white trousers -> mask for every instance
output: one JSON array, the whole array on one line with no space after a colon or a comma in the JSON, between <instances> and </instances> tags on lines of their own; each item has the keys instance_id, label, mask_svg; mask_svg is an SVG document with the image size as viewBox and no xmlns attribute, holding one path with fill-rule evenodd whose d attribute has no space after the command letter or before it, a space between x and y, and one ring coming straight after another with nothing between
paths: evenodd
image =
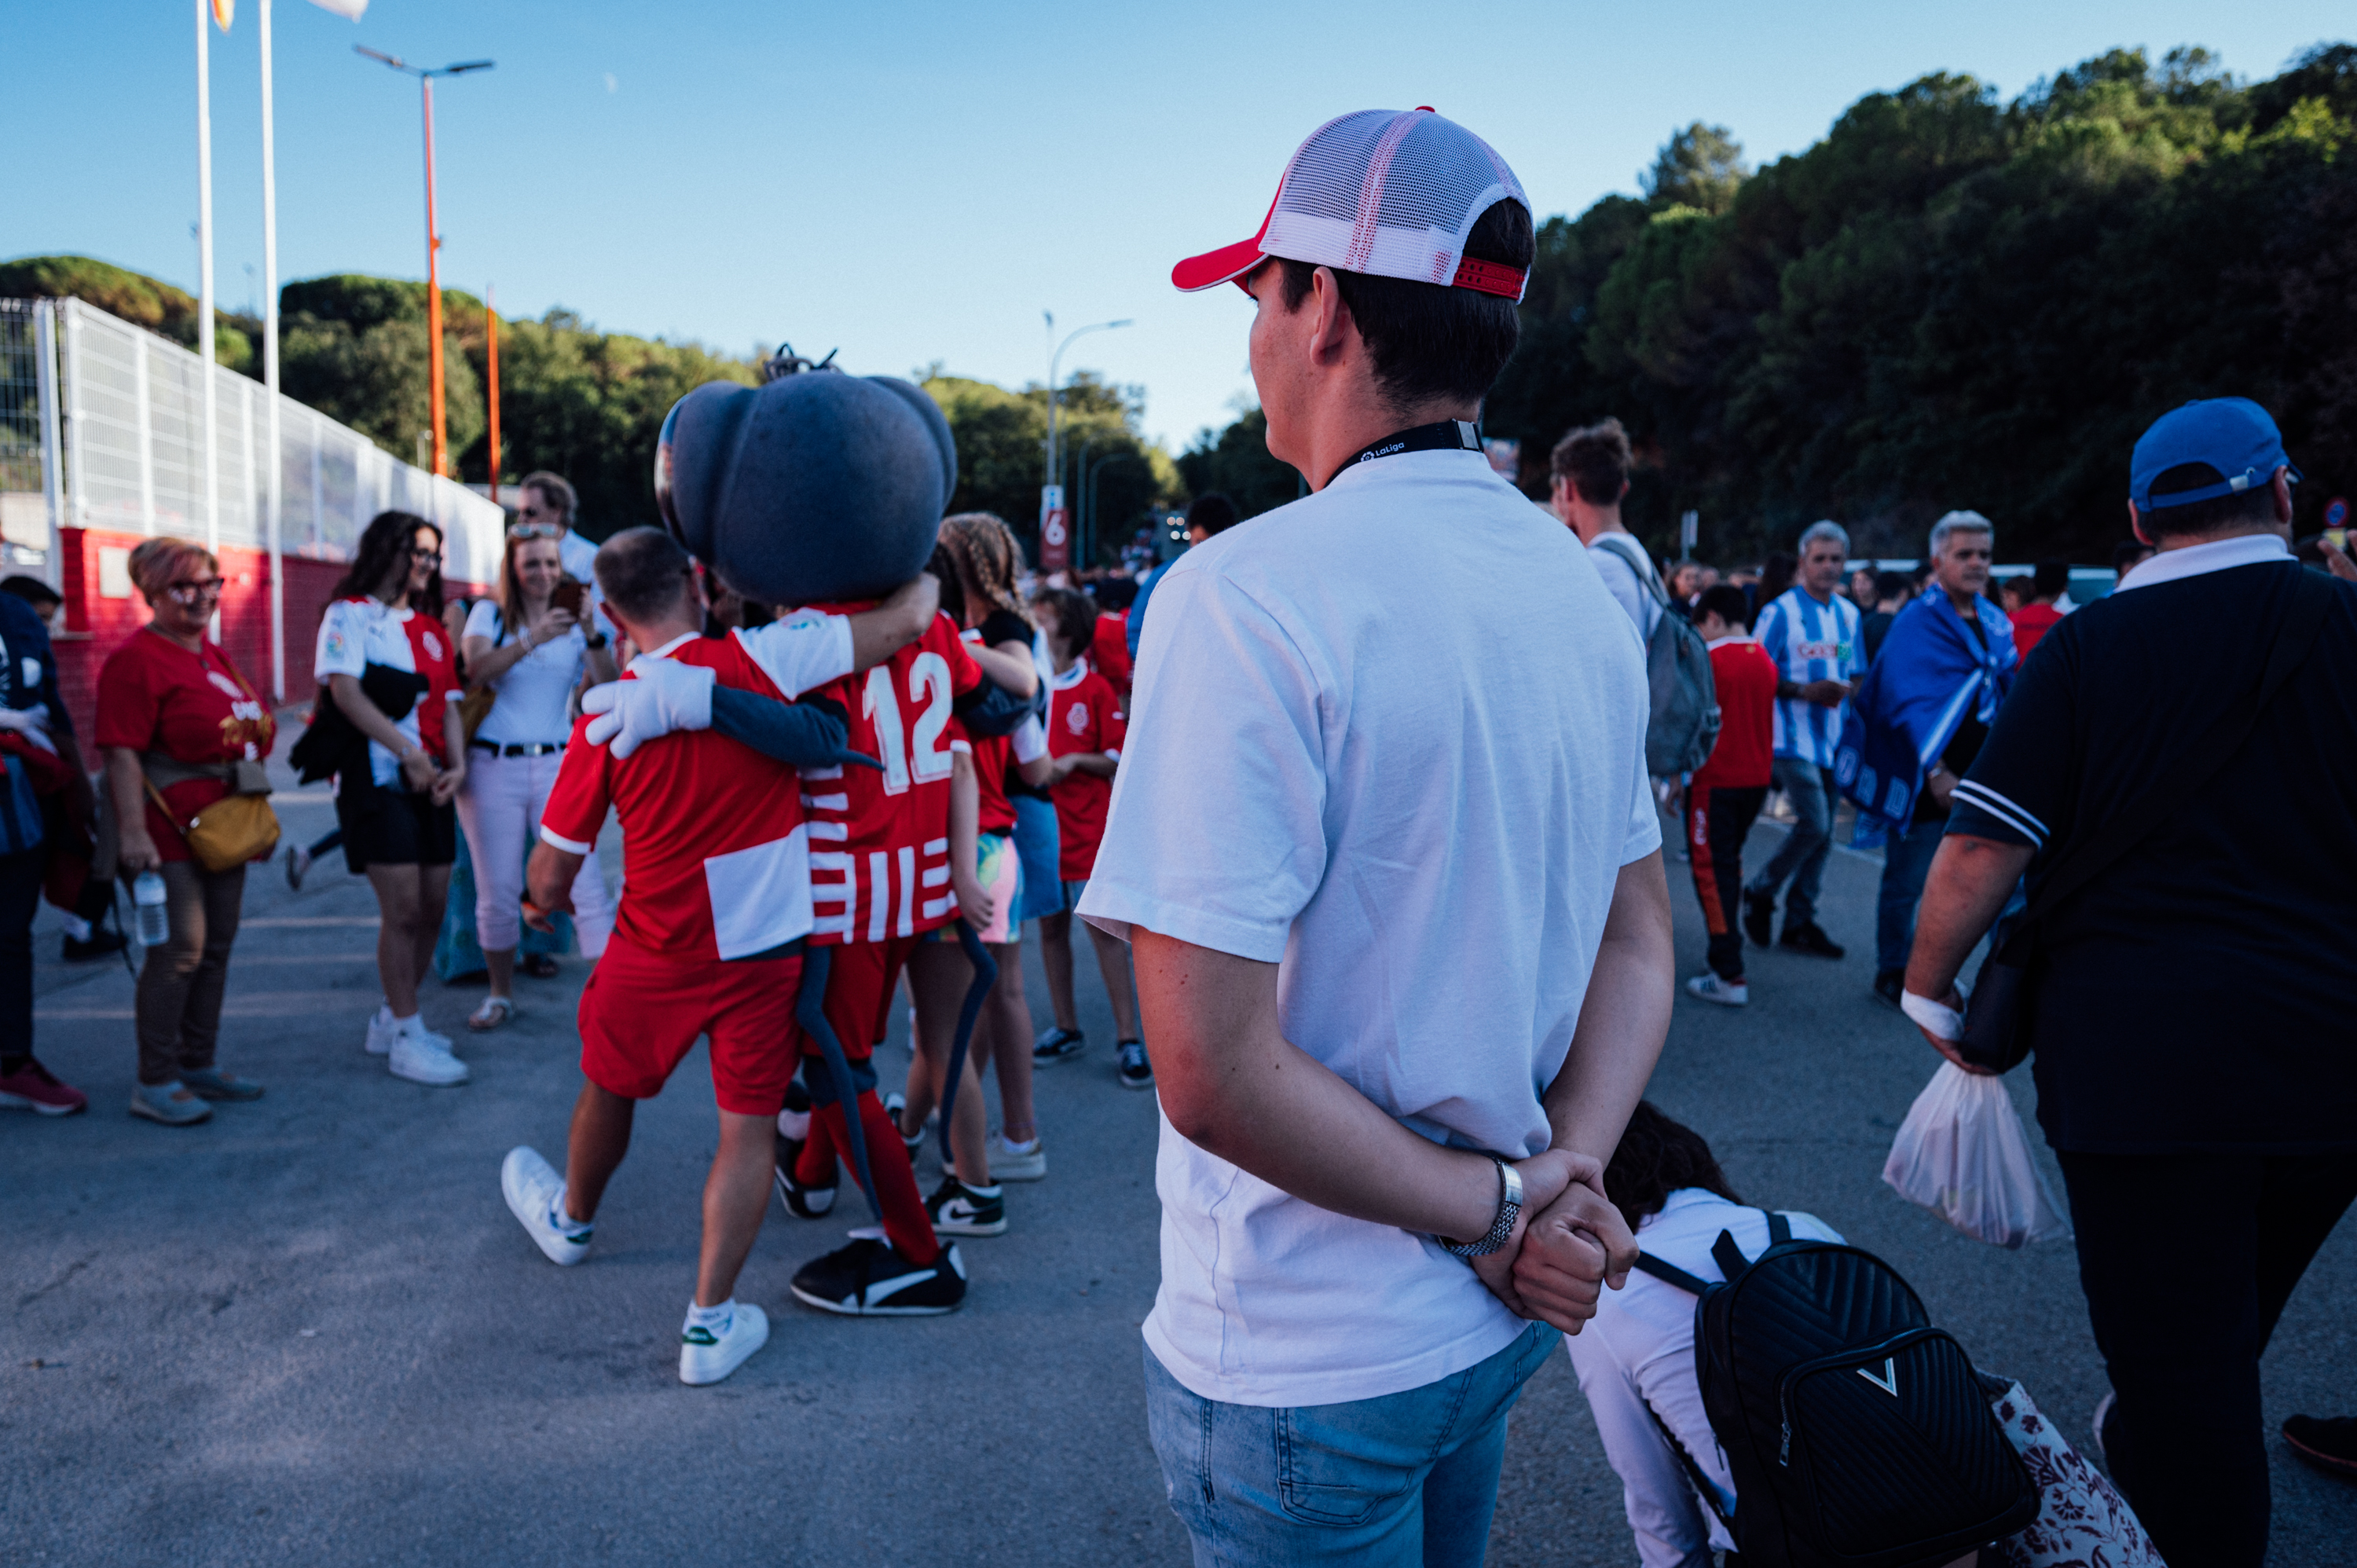
<instances>
[{"instance_id":1,"label":"white trousers","mask_svg":"<svg viewBox=\"0 0 2357 1568\"><path fill-rule=\"evenodd\" d=\"M478 941L486 951L511 950L520 944L524 863L528 848L538 840L541 814L558 774L562 752L531 757L499 757L479 748L471 751L468 776L456 804L468 843L477 892ZM582 955L593 959L601 956L613 926L615 908L595 853L586 858L573 885L574 919Z\"/></svg>"}]
</instances>

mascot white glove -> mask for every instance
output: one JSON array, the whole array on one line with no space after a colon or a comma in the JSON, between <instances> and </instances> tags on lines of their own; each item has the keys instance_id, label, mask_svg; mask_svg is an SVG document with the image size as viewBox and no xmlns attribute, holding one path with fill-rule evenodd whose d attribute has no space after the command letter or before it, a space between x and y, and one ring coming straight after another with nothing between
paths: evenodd
<instances>
[{"instance_id":1,"label":"mascot white glove","mask_svg":"<svg viewBox=\"0 0 2357 1568\"><path fill-rule=\"evenodd\" d=\"M667 658L642 656L633 661L624 680L593 686L582 698L583 712L593 716L585 735L590 744L611 744L611 755L618 760L628 758L639 746L677 730L703 730L710 727L715 673L711 668L683 664Z\"/></svg>"},{"instance_id":2,"label":"mascot white glove","mask_svg":"<svg viewBox=\"0 0 2357 1568\"><path fill-rule=\"evenodd\" d=\"M15 732L24 736L27 741L55 754L56 748L48 733L49 715L46 703L37 703L23 709L0 707L0 728Z\"/></svg>"}]
</instances>

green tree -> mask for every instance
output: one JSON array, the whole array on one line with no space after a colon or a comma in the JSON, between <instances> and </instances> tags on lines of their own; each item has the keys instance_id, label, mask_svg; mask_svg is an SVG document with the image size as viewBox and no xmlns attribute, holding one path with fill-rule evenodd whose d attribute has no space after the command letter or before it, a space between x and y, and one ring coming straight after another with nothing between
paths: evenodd
<instances>
[{"instance_id":1,"label":"green tree","mask_svg":"<svg viewBox=\"0 0 2357 1568\"><path fill-rule=\"evenodd\" d=\"M80 298L102 310L193 349L199 339L197 299L172 285L106 263L80 255L26 257L0 264L0 298ZM255 347L261 337L261 323L254 318L215 306L216 362L260 379L262 369Z\"/></svg>"},{"instance_id":2,"label":"green tree","mask_svg":"<svg viewBox=\"0 0 2357 1568\"><path fill-rule=\"evenodd\" d=\"M1236 506L1240 517L1251 517L1294 500L1301 492L1301 477L1293 467L1278 460L1267 450L1265 414L1255 407L1220 432L1203 431L1176 462L1190 496L1200 496L1215 492L1225 494Z\"/></svg>"},{"instance_id":3,"label":"green tree","mask_svg":"<svg viewBox=\"0 0 2357 1568\"><path fill-rule=\"evenodd\" d=\"M1742 161L1742 148L1727 128L1696 122L1674 134L1658 153L1654 164L1641 177L1640 185L1647 199L1657 207L1683 206L1715 214L1726 209L1749 171Z\"/></svg>"},{"instance_id":4,"label":"green tree","mask_svg":"<svg viewBox=\"0 0 2357 1568\"><path fill-rule=\"evenodd\" d=\"M937 364L916 373L951 424L958 453L959 476L950 510L991 511L1006 521L1037 560L1039 491L1045 478L1048 403L1044 388L1033 383L1018 392L943 372ZM1119 547L1145 521L1151 506L1181 494L1178 471L1168 455L1146 442L1135 429L1144 400L1141 389L1115 387L1083 371L1059 390L1057 424L1068 505L1077 521L1086 474L1079 467L1084 456L1096 474L1094 530L1090 542L1099 563L1114 559Z\"/></svg>"}]
</instances>

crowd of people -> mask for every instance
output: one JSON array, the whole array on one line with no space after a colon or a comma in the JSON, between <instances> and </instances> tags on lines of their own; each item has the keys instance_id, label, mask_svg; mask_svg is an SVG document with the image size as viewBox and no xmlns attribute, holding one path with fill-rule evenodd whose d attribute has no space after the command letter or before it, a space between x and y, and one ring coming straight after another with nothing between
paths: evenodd
<instances>
[{"instance_id":1,"label":"crowd of people","mask_svg":"<svg viewBox=\"0 0 2357 1568\"><path fill-rule=\"evenodd\" d=\"M467 1081L456 1038L427 1025L422 990L447 919L468 922L488 981L470 1033L511 1025L526 936L568 920L590 972L577 1012L583 1075L559 1160L516 1146L499 1177L513 1218L551 1262L582 1263L635 1117L703 1038L720 1118L678 1376L716 1383L763 1347L770 1321L735 1288L772 1195L798 1219L832 1215L846 1173L880 1222L793 1274L796 1299L845 1316L941 1315L968 1294L959 1240L1012 1228L1005 1184L1049 1175L1032 1074L1082 1055L1071 925L1081 919L1113 1006L1116 1081L1158 1093L1164 1279L1143 1337L1149 1434L1200 1562L1479 1563L1519 1390L1566 1334L1648 1564L1746 1547L1727 1433L1697 1380L1692 1298L1783 1247L1841 1244L1822 1220L1744 1208L1703 1137L1642 1100L1679 996L1747 1007L1746 945L1841 961L1818 912L1840 802L1882 859L1873 989L1967 1073L2036 1056L2040 1116L2069 1185L2090 1316L2114 1386L2093 1434L2154 1545L2178 1562L2257 1563L2267 1528L2256 1360L2301 1272L2357 1193L2357 1069L2330 1047L2357 961L2351 697L2333 674L2357 654L2357 566L2333 543L2308 574L2287 549L2296 470L2263 409L2222 398L2165 414L2137 446L2114 594L2079 607L2064 564L1992 585L1996 524L1968 509L1938 519L1915 572L1852 567L1848 531L1820 520L1753 571L1655 562L1621 520L1634 454L1618 420L1576 428L1555 447L1544 512L1488 467L1475 421L1510 352L1534 241L1528 204L1502 159L1464 128L1423 111L1344 115L1298 150L1260 236L1179 263L1181 288L1243 287L1270 451L1309 478L1309 495L1249 527L1215 494L1188 513L1189 552L1139 577L1041 583L998 517L947 516L926 569L879 599L755 604L654 527L585 541L561 477L527 478L491 596L454 603L433 523L387 511L367 528L317 631L318 698L295 762L336 782L337 834L287 852L295 882L337 850L378 900L381 1002L361 1036L394 1077L437 1088ZM0 1097L60 1114L84 1103L30 1056L29 910L126 878L157 918L138 982L136 1116L181 1126L265 1091L215 1059L220 1014L276 721L209 632L221 574L201 546L156 538L130 560L153 617L99 676L100 797L74 746L34 607L0 593ZM1992 928L2001 958L2035 938L2039 983L2009 1021L1966 1002L1957 973ZM1706 969L1678 986L1661 825L1672 806L1707 932ZM2289 1435L2319 1461L2357 1466L2347 1423L2309 1422ZM1037 921L1052 1022L1035 1030L1019 944ZM875 1061L906 987L912 1059L895 1087ZM1789 824L1773 855L1747 878L1746 839L1775 796ZM84 880L45 886L45 842L70 827ZM1664 725L1695 726L1697 764L1658 774ZM1383 202L1392 177L1422 182L1413 227ZM1549 682L1500 672L1500 626ZM624 882L614 897L597 847L617 821ZM925 1195L914 1156L931 1139L943 1174ZM2207 1258L2189 1285L2179 1242L2190 1225ZM2205 1333L2148 1304L2196 1302ZM1898 1399L1892 1361L1855 1369Z\"/></svg>"}]
</instances>

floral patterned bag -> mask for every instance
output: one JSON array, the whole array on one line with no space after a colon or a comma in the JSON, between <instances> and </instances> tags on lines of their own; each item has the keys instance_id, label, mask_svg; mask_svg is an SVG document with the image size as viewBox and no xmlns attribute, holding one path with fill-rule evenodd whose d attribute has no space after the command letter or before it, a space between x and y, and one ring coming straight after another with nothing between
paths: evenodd
<instances>
[{"instance_id":1,"label":"floral patterned bag","mask_svg":"<svg viewBox=\"0 0 2357 1568\"><path fill-rule=\"evenodd\" d=\"M2040 1493L2040 1511L2030 1526L1998 1544L2007 1568L2166 1568L2128 1504L2106 1478L2069 1444L2053 1423L2040 1412L2018 1381L1992 1403L2007 1440L2016 1448Z\"/></svg>"}]
</instances>

